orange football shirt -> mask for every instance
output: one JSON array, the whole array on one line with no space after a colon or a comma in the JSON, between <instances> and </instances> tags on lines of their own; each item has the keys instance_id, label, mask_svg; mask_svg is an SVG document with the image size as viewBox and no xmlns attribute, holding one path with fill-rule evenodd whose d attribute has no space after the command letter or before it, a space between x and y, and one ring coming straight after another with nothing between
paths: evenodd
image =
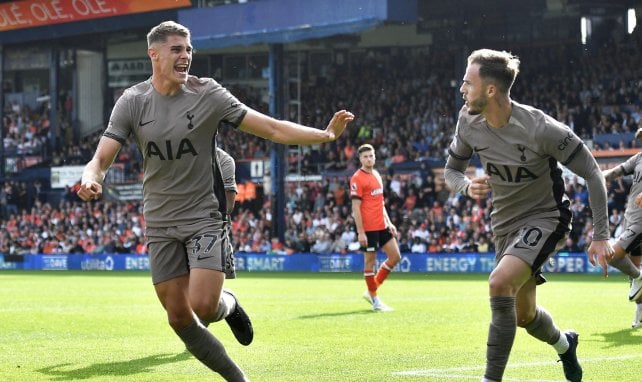
<instances>
[{"instance_id":1,"label":"orange football shirt","mask_svg":"<svg viewBox=\"0 0 642 382\"><path fill-rule=\"evenodd\" d=\"M351 199L361 199L361 204L360 209L364 231L378 231L386 228L383 212L384 205L383 184L380 174L375 169L371 174L359 168L351 178L350 183L350 193Z\"/></svg>"}]
</instances>

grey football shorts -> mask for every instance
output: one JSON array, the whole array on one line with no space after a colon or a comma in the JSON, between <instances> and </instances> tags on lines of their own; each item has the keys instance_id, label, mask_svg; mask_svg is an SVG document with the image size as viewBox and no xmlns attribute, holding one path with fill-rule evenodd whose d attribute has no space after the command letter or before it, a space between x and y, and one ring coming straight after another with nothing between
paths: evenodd
<instances>
[{"instance_id":1,"label":"grey football shorts","mask_svg":"<svg viewBox=\"0 0 642 382\"><path fill-rule=\"evenodd\" d=\"M628 253L632 256L640 256L641 252L640 249L640 245L642 242L642 224L638 223L633 223L631 224L625 224L625 228L622 232L617 239L617 243Z\"/></svg>"},{"instance_id":2,"label":"grey football shorts","mask_svg":"<svg viewBox=\"0 0 642 382\"><path fill-rule=\"evenodd\" d=\"M235 272L232 248L229 241L229 223L220 220L204 219L192 224L160 228L156 227L148 227L146 231L148 251L150 259L150 266L152 277L152 282L156 284L187 274L193 268L209 269L224 272L227 278L235 278Z\"/></svg>"},{"instance_id":3,"label":"grey football shorts","mask_svg":"<svg viewBox=\"0 0 642 382\"><path fill-rule=\"evenodd\" d=\"M570 228L568 224L562 224L559 219L543 218L538 218L531 220L519 229L509 234L495 237L496 255L496 264L504 255L510 255L518 257L530 265L534 275L539 275L542 266L556 250L562 247Z\"/></svg>"}]
</instances>

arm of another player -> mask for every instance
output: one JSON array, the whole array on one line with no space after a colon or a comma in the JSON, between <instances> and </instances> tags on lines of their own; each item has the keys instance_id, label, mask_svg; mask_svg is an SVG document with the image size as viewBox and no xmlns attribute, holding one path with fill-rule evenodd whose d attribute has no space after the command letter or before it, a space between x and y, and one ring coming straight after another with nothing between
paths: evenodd
<instances>
[{"instance_id":1,"label":"arm of another player","mask_svg":"<svg viewBox=\"0 0 642 382\"><path fill-rule=\"evenodd\" d=\"M266 115L252 109L248 109L247 113L239 125L240 130L260 137L265 138L277 143L290 144L301 144L305 145L310 144L324 143L336 140L343 132L349 123L354 119L354 115L350 111L343 110L336 112L333 116L325 130L318 129L283 120L278 120Z\"/></svg>"},{"instance_id":2,"label":"arm of another player","mask_svg":"<svg viewBox=\"0 0 642 382\"><path fill-rule=\"evenodd\" d=\"M594 223L594 238L589 247L587 253L590 263L596 266L596 261L602 267L604 277L608 277L608 263L612 258L614 253L613 249L608 241L610 235L607 208L607 195L604 175L599 169L596 161L584 144L580 143L581 145L570 161L566 164L569 169L579 176L585 179L589 195L589 202L592 211Z\"/></svg>"},{"instance_id":3,"label":"arm of another player","mask_svg":"<svg viewBox=\"0 0 642 382\"><path fill-rule=\"evenodd\" d=\"M388 214L385 205L383 207L383 212L384 220L389 228L392 235L396 238L398 237L398 232L396 227L392 222Z\"/></svg>"},{"instance_id":4,"label":"arm of another player","mask_svg":"<svg viewBox=\"0 0 642 382\"><path fill-rule=\"evenodd\" d=\"M84 169L80 187L76 194L84 201L87 201L99 199L102 195L102 184L109 168L115 159L122 145L117 141L104 135L100 140L93 158L88 162Z\"/></svg>"},{"instance_id":5,"label":"arm of another player","mask_svg":"<svg viewBox=\"0 0 642 382\"><path fill-rule=\"evenodd\" d=\"M357 232L357 237L358 241L363 247L367 247L367 237L364 230L362 217L360 208L361 204L361 199L356 198L352 198L352 210Z\"/></svg>"},{"instance_id":6,"label":"arm of another player","mask_svg":"<svg viewBox=\"0 0 642 382\"><path fill-rule=\"evenodd\" d=\"M234 209L237 192L234 190L227 190L225 191L226 199L226 211L228 215L231 215Z\"/></svg>"},{"instance_id":7,"label":"arm of another player","mask_svg":"<svg viewBox=\"0 0 642 382\"><path fill-rule=\"evenodd\" d=\"M234 159L225 151L218 147L217 146L216 153L218 160L225 190L226 204L226 212L229 216L233 211L237 192L237 188L235 176L235 170L236 168Z\"/></svg>"},{"instance_id":8,"label":"arm of another player","mask_svg":"<svg viewBox=\"0 0 642 382\"><path fill-rule=\"evenodd\" d=\"M602 171L602 175L604 176L606 182L609 182L618 178L624 175L624 171L622 165L618 165L618 166L608 169Z\"/></svg>"},{"instance_id":9,"label":"arm of another player","mask_svg":"<svg viewBox=\"0 0 642 382\"><path fill-rule=\"evenodd\" d=\"M635 203L638 207L642 207L642 194L639 194L635 199ZM641 128L637 130L635 137L638 139L642 139L642 128Z\"/></svg>"}]
</instances>

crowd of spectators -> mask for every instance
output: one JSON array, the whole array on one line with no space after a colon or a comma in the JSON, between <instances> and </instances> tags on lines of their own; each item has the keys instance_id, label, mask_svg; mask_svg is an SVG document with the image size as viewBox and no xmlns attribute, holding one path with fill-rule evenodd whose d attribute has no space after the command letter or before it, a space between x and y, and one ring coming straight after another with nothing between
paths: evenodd
<instances>
[{"instance_id":1,"label":"crowd of spectators","mask_svg":"<svg viewBox=\"0 0 642 382\"><path fill-rule=\"evenodd\" d=\"M106 202L84 203L78 200L71 201L65 200L55 207L48 203L37 200L31 209L24 209L18 214L12 214L2 221L2 231L0 235L0 254L35 254L86 253L90 254L115 253L144 254L147 252L144 240L144 222L140 203L118 203Z\"/></svg>"},{"instance_id":2,"label":"crowd of spectators","mask_svg":"<svg viewBox=\"0 0 642 382\"><path fill-rule=\"evenodd\" d=\"M326 174L321 181L286 182L286 231L284 243L274 236L271 196L266 195L251 203L239 202L233 216L233 243L239 252L285 253L305 252L322 253L345 253L359 250L347 187L350 175L357 169L356 147L365 142L374 144L384 183L386 205L399 234L402 252L494 252L490 227L491 201L477 201L449 192L445 187L439 169L428 166L428 160L444 161L456 120L459 78L464 74L452 71L460 57L453 51L432 52L428 49L391 47L371 50L346 64L330 68L325 76L306 78L302 85L301 123L323 129L333 111L344 108L351 110L358 118L338 141L300 150L300 156L291 158L303 174ZM513 50L522 60L522 70L511 96L519 102L534 105L567 124L588 143L600 149L637 147L635 141L622 141L615 147L594 139L597 135L631 133L642 127L640 111L642 104L641 32L635 33L589 54L572 44L539 47L525 46ZM33 185L6 182L0 194L2 224L1 253L112 252L144 253L144 221L140 204L105 201L82 203L71 193L56 207L41 198L41 191ZM569 176L566 181L573 214L573 229L564 250L582 250L591 239L591 217L587 192L580 178ZM268 157L271 150L270 142L222 127L217 143L237 160ZM57 163L76 164L88 161L98 138L99 134L69 145L54 155ZM624 210L629 185L620 179L609 186L609 206L614 231ZM233 93L243 102L264 112L268 109L259 90L230 85ZM141 157L137 149L132 145L124 148L118 159L129 172L140 175ZM393 163L421 162L414 171L391 171ZM26 128L14 127L12 123L4 123L5 130ZM342 92L336 92L336 83L341 83Z\"/></svg>"}]
</instances>

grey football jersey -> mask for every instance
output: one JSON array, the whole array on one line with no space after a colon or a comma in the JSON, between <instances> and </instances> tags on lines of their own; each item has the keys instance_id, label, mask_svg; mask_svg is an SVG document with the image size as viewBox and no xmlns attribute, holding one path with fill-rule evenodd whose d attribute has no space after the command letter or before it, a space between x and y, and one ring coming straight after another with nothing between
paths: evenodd
<instances>
[{"instance_id":1,"label":"grey football jersey","mask_svg":"<svg viewBox=\"0 0 642 382\"><path fill-rule=\"evenodd\" d=\"M624 175L632 175L633 181L629 192L627 205L624 217L628 224L641 223L642 221L642 209L635 204L635 199L642 191L642 153L638 153L621 164Z\"/></svg>"},{"instance_id":2,"label":"grey football jersey","mask_svg":"<svg viewBox=\"0 0 642 382\"><path fill-rule=\"evenodd\" d=\"M225 151L217 147L217 152L218 160L223 182L224 188L227 191L231 191L238 192L236 183L235 178L235 163L233 158Z\"/></svg>"},{"instance_id":3,"label":"grey football jersey","mask_svg":"<svg viewBox=\"0 0 642 382\"><path fill-rule=\"evenodd\" d=\"M235 126L239 126L248 109L214 79L189 76L180 93L173 96L164 96L154 90L150 79L127 89L114 106L109 123L104 135L124 144L131 134L142 153L144 173L143 188L144 216L149 227L165 227L192 223L200 218L215 217L220 205L214 190L222 184L216 184L213 170L215 142L214 138L222 121Z\"/></svg>"},{"instance_id":4,"label":"grey football jersey","mask_svg":"<svg viewBox=\"0 0 642 382\"><path fill-rule=\"evenodd\" d=\"M590 159L579 166L587 166L592 170L587 172L599 171L597 164L579 137L570 128L535 108L512 101L512 114L507 125L499 129L489 127L483 115L470 115L465 105L460 112L455 134L448 153L457 160L468 161L475 152L479 155L485 173L490 176L489 184L492 190L492 226L495 235L505 235L521 227L527 221L534 217L559 218L563 221L570 221L569 201L564 192L564 182L558 162L564 164L571 162L575 156L581 153ZM596 218L596 230L607 235L606 211L602 216Z\"/></svg>"}]
</instances>

